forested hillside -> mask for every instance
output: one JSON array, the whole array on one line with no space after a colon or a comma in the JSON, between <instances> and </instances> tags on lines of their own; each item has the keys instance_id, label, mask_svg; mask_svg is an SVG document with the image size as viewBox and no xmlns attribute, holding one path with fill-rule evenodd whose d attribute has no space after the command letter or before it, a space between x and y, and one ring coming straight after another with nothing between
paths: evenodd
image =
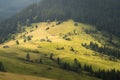
<instances>
[{"instance_id":1,"label":"forested hillside","mask_svg":"<svg viewBox=\"0 0 120 80\"><path fill-rule=\"evenodd\" d=\"M30 23L43 21L52 20L50 21L57 20L63 20L72 19L76 21L78 21L84 23L95 25L99 30L104 30L109 32L110 33L114 34L118 36L120 36L120 30L119 32L120 26L120 6L120 1L118 0L43 0L38 4L34 4L30 5L30 6L14 16L5 21L0 24L0 39L2 41L0 42L5 41L1 39L2 38L5 36L10 36L10 33L14 33L17 32L19 26L20 27L22 25L29 25Z\"/></svg>"}]
</instances>

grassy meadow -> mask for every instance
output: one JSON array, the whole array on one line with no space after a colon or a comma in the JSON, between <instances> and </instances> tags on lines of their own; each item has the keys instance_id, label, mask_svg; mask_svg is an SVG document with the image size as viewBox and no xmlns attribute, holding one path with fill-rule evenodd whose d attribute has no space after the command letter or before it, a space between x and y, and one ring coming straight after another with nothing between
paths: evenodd
<instances>
[{"instance_id":1,"label":"grassy meadow","mask_svg":"<svg viewBox=\"0 0 120 80\"><path fill-rule=\"evenodd\" d=\"M99 80L99 79L92 77L90 77L87 73L83 71L83 72L79 74L71 71L64 70L58 67L58 64L57 64L53 61L49 59L50 54L52 53L55 55L53 56L56 60L58 57L63 61L68 62L72 65L74 59L77 58L82 65L86 64L94 66L93 67L94 71L96 71L100 69L104 69L106 70L115 68L116 70L120 70L120 60L115 61L111 61L109 60L109 56L105 55L102 55L99 53L89 49L87 49L80 44L85 43L89 44L92 40L92 42L96 42L99 46L103 46L103 42L104 44L108 38L104 36L104 32L98 31L98 29L96 34L87 34L85 31L86 29L91 30L97 30L92 26L87 24L79 23L75 24L77 23L72 20L68 20L58 25L56 25L57 21L51 22L43 22L31 24L31 26L27 27L24 32L14 34L12 35L16 38L14 40L12 39L2 44L0 44L0 61L2 61L5 67L9 73L0 73L0 75L8 76L5 78L0 76L0 80L7 80L6 78L14 80L62 80ZM25 62L26 54L30 53L30 58L33 62ZM68 37L72 40L67 40L63 39L64 36L69 33L74 34ZM32 36L31 40L23 42L26 38L26 36ZM40 59L42 59L44 64L40 64L36 63L35 62ZM75 52L70 51L70 47L74 48ZM118 38L114 38L114 41L119 42ZM57 50L57 48L60 48L63 47L65 48L62 50ZM19 41L19 45L15 43L17 39ZM3 48L3 46L7 46L6 45L10 47L8 48ZM30 77L28 76L21 76L25 74L26 75L31 75ZM46 41L49 39L51 41ZM33 76L38 76L36 77L31 77ZM46 77L44 78L39 78L41 77ZM11 78L14 77L14 79ZM37 29L36 27L37 24ZM46 29L49 28L48 30ZM13 73L15 74L10 74ZM22 75L17 75L20 74Z\"/></svg>"}]
</instances>

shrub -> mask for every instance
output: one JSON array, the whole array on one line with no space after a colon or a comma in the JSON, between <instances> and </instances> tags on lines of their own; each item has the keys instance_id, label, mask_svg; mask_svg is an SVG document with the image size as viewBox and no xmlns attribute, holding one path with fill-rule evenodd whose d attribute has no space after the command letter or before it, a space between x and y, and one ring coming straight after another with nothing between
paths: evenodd
<instances>
[{"instance_id":1,"label":"shrub","mask_svg":"<svg viewBox=\"0 0 120 80\"><path fill-rule=\"evenodd\" d=\"M64 50L64 47L59 47L61 48L57 47L56 50Z\"/></svg>"},{"instance_id":2,"label":"shrub","mask_svg":"<svg viewBox=\"0 0 120 80\"><path fill-rule=\"evenodd\" d=\"M76 26L78 26L78 23L73 24Z\"/></svg>"},{"instance_id":3,"label":"shrub","mask_svg":"<svg viewBox=\"0 0 120 80\"><path fill-rule=\"evenodd\" d=\"M19 41L17 40L16 39L16 44L19 45Z\"/></svg>"},{"instance_id":4,"label":"shrub","mask_svg":"<svg viewBox=\"0 0 120 80\"><path fill-rule=\"evenodd\" d=\"M46 39L48 40L46 41L51 43L52 41L50 39Z\"/></svg>"},{"instance_id":5,"label":"shrub","mask_svg":"<svg viewBox=\"0 0 120 80\"><path fill-rule=\"evenodd\" d=\"M65 36L64 34L63 39L70 41L71 41L71 38L66 35Z\"/></svg>"},{"instance_id":6,"label":"shrub","mask_svg":"<svg viewBox=\"0 0 120 80\"><path fill-rule=\"evenodd\" d=\"M47 27L46 30L49 30L51 28Z\"/></svg>"}]
</instances>

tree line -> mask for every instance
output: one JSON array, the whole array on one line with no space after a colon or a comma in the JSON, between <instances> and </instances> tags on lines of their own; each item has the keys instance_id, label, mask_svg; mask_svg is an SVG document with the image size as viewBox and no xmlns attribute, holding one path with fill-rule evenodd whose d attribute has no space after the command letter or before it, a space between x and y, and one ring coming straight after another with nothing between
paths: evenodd
<instances>
[{"instance_id":1,"label":"tree line","mask_svg":"<svg viewBox=\"0 0 120 80\"><path fill-rule=\"evenodd\" d=\"M82 44L82 46L88 48L86 49L90 49L98 52L102 54L104 54L115 57L116 58L120 59L120 50L116 48L111 48L104 45L104 46L99 47L97 43L91 42L90 43L88 46L85 42L85 44Z\"/></svg>"},{"instance_id":2,"label":"tree line","mask_svg":"<svg viewBox=\"0 0 120 80\"><path fill-rule=\"evenodd\" d=\"M72 65L70 65L70 64L66 62L61 62L60 64L60 57L59 59L58 57L57 62L60 66L60 68L67 70L73 71L77 73L82 73L80 72L84 71L88 72L88 76L89 75L99 78L103 80L119 80L120 78L120 71L113 69L109 70L105 70L99 69L98 71L94 71L92 65L83 64L85 65L83 66L81 66L81 63L75 58Z\"/></svg>"},{"instance_id":3,"label":"tree line","mask_svg":"<svg viewBox=\"0 0 120 80\"><path fill-rule=\"evenodd\" d=\"M59 58L54 58L54 54L52 52L49 56L49 59L52 60L59 65L59 67L65 70L72 71L79 74L80 73L82 73L84 71L89 72L87 74L91 76L99 78L103 80L119 80L120 78L120 71L118 70L113 69L107 70L101 69L94 71L96 70L94 70L92 65L85 64L83 65L79 62L77 58L74 58L73 62L71 63L63 61L62 59L58 57ZM30 55L29 52L26 56L26 61L30 61ZM43 59L40 58L39 62L40 64L44 64Z\"/></svg>"}]
</instances>

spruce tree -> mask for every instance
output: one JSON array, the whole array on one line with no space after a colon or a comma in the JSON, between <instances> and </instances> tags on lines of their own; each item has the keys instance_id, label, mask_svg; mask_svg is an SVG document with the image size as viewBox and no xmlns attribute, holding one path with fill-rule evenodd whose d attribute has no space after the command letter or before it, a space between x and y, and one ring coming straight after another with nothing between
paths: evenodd
<instances>
[{"instance_id":1,"label":"spruce tree","mask_svg":"<svg viewBox=\"0 0 120 80\"><path fill-rule=\"evenodd\" d=\"M31 54L27 53L26 58L27 61L30 61L30 55Z\"/></svg>"},{"instance_id":2,"label":"spruce tree","mask_svg":"<svg viewBox=\"0 0 120 80\"><path fill-rule=\"evenodd\" d=\"M53 53L50 54L50 59L53 60Z\"/></svg>"},{"instance_id":3,"label":"spruce tree","mask_svg":"<svg viewBox=\"0 0 120 80\"><path fill-rule=\"evenodd\" d=\"M39 63L42 64L43 62L43 61L40 57Z\"/></svg>"},{"instance_id":4,"label":"spruce tree","mask_svg":"<svg viewBox=\"0 0 120 80\"><path fill-rule=\"evenodd\" d=\"M1 72L5 72L6 71L2 62L0 62L0 70Z\"/></svg>"},{"instance_id":5,"label":"spruce tree","mask_svg":"<svg viewBox=\"0 0 120 80\"><path fill-rule=\"evenodd\" d=\"M81 69L81 65L79 61L75 58L74 61L72 70L76 72L80 72Z\"/></svg>"},{"instance_id":6,"label":"spruce tree","mask_svg":"<svg viewBox=\"0 0 120 80\"><path fill-rule=\"evenodd\" d=\"M57 64L60 64L60 58L58 56L57 60Z\"/></svg>"}]
</instances>

